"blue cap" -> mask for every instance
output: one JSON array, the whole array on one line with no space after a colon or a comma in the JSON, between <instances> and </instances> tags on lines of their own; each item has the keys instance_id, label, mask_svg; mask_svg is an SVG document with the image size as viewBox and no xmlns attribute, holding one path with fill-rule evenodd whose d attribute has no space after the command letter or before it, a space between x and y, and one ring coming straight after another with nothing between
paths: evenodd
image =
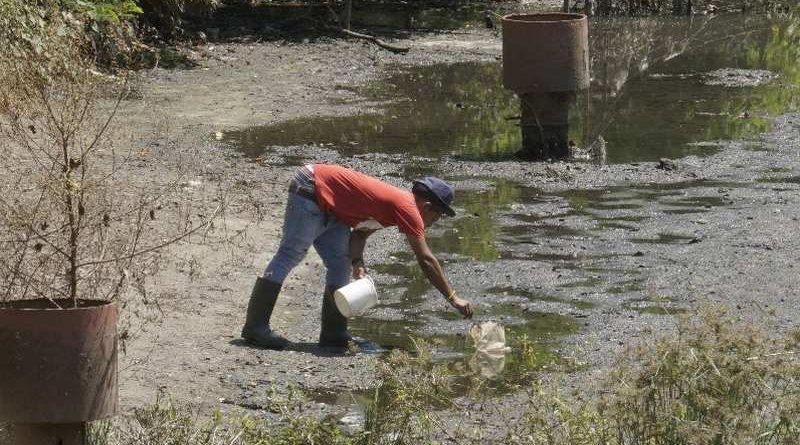
<instances>
[{"instance_id":1,"label":"blue cap","mask_svg":"<svg viewBox=\"0 0 800 445\"><path fill-rule=\"evenodd\" d=\"M436 200L435 204L440 206L448 216L455 216L455 212L451 207L454 197L454 191L453 187L441 179L434 177L425 177L413 182L414 185L419 185L427 189Z\"/></svg>"}]
</instances>

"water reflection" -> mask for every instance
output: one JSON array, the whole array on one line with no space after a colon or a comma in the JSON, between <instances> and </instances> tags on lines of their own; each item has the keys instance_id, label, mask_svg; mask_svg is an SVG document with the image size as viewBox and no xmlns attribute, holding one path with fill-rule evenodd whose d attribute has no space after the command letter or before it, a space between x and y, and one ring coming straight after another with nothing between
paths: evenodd
<instances>
[{"instance_id":1,"label":"water reflection","mask_svg":"<svg viewBox=\"0 0 800 445\"><path fill-rule=\"evenodd\" d=\"M712 153L718 145L697 142L743 138L769 129L768 116L798 109L800 75L800 13L771 16L734 14L703 17L597 18L590 25L593 82L588 94L580 95L570 122L570 139L583 146L601 134L607 142L608 161L617 163ZM369 84L360 91L371 101L383 104L381 113L352 116L311 117L293 120L275 126L257 127L225 134L224 141L256 157L270 146L326 144L346 154L374 152L409 153L430 157L453 155L469 159L506 159L520 148L521 137L518 125L519 105L514 95L501 86L501 64L488 62L447 64L402 69L385 80ZM768 69L780 75L778 81L754 87L734 88L722 85L706 85L704 74L721 68Z\"/></svg>"},{"instance_id":2,"label":"water reflection","mask_svg":"<svg viewBox=\"0 0 800 445\"><path fill-rule=\"evenodd\" d=\"M552 364L558 361L559 357L552 349L561 337L578 332L580 328L573 317L550 313L531 311L526 311L515 305L505 304L497 304L487 313L498 317L502 316L511 317L521 322L504 327L511 350L504 357L503 372L496 376L507 380L513 380L523 374ZM469 362L473 360L475 349L472 341L464 334L421 333L424 323L419 319L388 320L365 317L360 317L352 319L349 327L352 333L388 350L397 348L412 352L416 350L416 344L420 339L430 346L433 361L450 363L454 366L469 366ZM501 364L493 361L495 370ZM536 361L532 361L535 355Z\"/></svg>"},{"instance_id":3,"label":"water reflection","mask_svg":"<svg viewBox=\"0 0 800 445\"><path fill-rule=\"evenodd\" d=\"M412 304L417 304L422 301L423 296L432 289L432 287L415 260L410 259L402 260L398 258L391 260L394 262L375 265L373 268L379 273L391 275L400 278L395 284L390 284L385 286L386 289L400 288L404 289L399 302L384 304L384 306L391 307L402 307ZM393 255L399 257L399 254Z\"/></svg>"},{"instance_id":4,"label":"water reflection","mask_svg":"<svg viewBox=\"0 0 800 445\"><path fill-rule=\"evenodd\" d=\"M374 333L396 331L400 322L370 319L363 319L353 325L357 334L372 333L371 339L389 349L395 347L414 353L419 345L423 345L426 353L430 353L430 359L421 360L413 366L423 366L429 370L434 366L444 366L447 370L445 374L450 376L439 389L455 397L489 389L496 394L502 394L528 385L537 378L537 372L556 366L568 368L575 365L558 355L553 349L560 337L578 332L580 328L574 318L561 315L535 312L526 315L529 319L525 323L506 327L508 343L511 349L505 353L481 354L464 335L446 335L382 336ZM348 408L347 418L363 422L363 415L375 404L382 403L384 387L379 386L371 390L342 392L326 389L308 391L307 396L314 401ZM501 310L518 314L519 308L503 307ZM385 326L371 331L367 326ZM347 423L345 418L336 420Z\"/></svg>"},{"instance_id":5,"label":"water reflection","mask_svg":"<svg viewBox=\"0 0 800 445\"><path fill-rule=\"evenodd\" d=\"M504 90L500 82L500 65L496 63L462 63L450 65L432 65L401 71L383 81L367 85L362 92L370 101L388 102L383 113L333 117L311 117L292 120L275 126L257 127L225 134L224 139L250 155L262 153L265 146L275 145L280 146L306 144L330 145L349 154L376 152L397 153L412 153L425 156L436 156L454 152L469 157L481 157L504 156L510 147L519 147L521 138L516 123L508 119L518 113L516 100L511 92Z\"/></svg>"},{"instance_id":6,"label":"water reflection","mask_svg":"<svg viewBox=\"0 0 800 445\"><path fill-rule=\"evenodd\" d=\"M405 318L398 320L378 320L366 317L358 317L351 320L349 330L355 335L363 338L378 345L382 348L387 349L401 348L407 350L413 350L413 344L412 337L416 337L418 331L422 326L422 322L417 320ZM433 337L428 339L434 343L440 342L443 340ZM447 341L453 343L456 339Z\"/></svg>"},{"instance_id":7,"label":"water reflection","mask_svg":"<svg viewBox=\"0 0 800 445\"><path fill-rule=\"evenodd\" d=\"M470 360L469 365L472 370L483 378L492 379L502 375L505 367L506 357L506 352L491 352L477 351Z\"/></svg>"},{"instance_id":8,"label":"water reflection","mask_svg":"<svg viewBox=\"0 0 800 445\"><path fill-rule=\"evenodd\" d=\"M696 180L664 184L651 184L639 186L612 187L600 189L576 189L558 194L568 202L575 213L590 216L601 222L601 226L608 227L610 221L617 224L621 221L640 222L650 218L644 208L658 202L661 212L669 214L694 213L704 212L713 207L720 207L732 204L731 200L725 197L724 192L730 188L743 187L742 183L704 180ZM710 189L723 196L685 196L689 189L706 190Z\"/></svg>"},{"instance_id":9,"label":"water reflection","mask_svg":"<svg viewBox=\"0 0 800 445\"><path fill-rule=\"evenodd\" d=\"M609 144L609 162L625 162L656 159L655 153L665 158L708 153L716 148L712 145L691 143L724 139L737 139L769 130L767 117L797 109L798 92L796 87L786 89L786 84L798 85L798 14L779 16L729 14L699 18L643 18L634 20L600 19L593 23L594 44L591 49L595 61L593 71L596 78L593 95L588 102L591 120L590 137L602 134ZM703 74L720 68L767 69L779 74L782 81L750 88L735 88L705 85Z\"/></svg>"},{"instance_id":10,"label":"water reflection","mask_svg":"<svg viewBox=\"0 0 800 445\"><path fill-rule=\"evenodd\" d=\"M455 220L444 232L441 236L432 237L429 242L434 252L456 253L477 260L496 260L500 254L495 243L499 229L498 225L494 218L497 211L507 207L514 202L519 202L524 189L511 181L499 180L494 183L494 187L487 191L472 191L460 192L458 196L458 203L466 216Z\"/></svg>"}]
</instances>

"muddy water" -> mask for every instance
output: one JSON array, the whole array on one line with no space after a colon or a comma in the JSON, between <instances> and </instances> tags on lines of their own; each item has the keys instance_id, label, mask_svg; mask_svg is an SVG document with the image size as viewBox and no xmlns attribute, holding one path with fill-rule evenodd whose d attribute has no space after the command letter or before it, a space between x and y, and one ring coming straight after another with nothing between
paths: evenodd
<instances>
[{"instance_id":1,"label":"muddy water","mask_svg":"<svg viewBox=\"0 0 800 445\"><path fill-rule=\"evenodd\" d=\"M403 70L380 82L368 85L361 92L371 101L378 102L381 113L296 119L275 126L257 127L225 134L225 139L238 149L252 155L257 155L270 145L281 146L311 144L328 146L349 154L377 152L388 153L410 153L427 156L437 156L454 152L468 156L481 157L502 156L512 147L518 146L521 138L513 118L518 113L516 99L499 84L500 66L496 63L465 63L452 65L435 65Z\"/></svg>"},{"instance_id":2,"label":"muddy water","mask_svg":"<svg viewBox=\"0 0 800 445\"><path fill-rule=\"evenodd\" d=\"M353 333L378 344L383 348L414 349L412 337L422 338L434 346L434 354L438 359L466 363L474 351L463 330L454 333L439 331L437 327L457 322L460 318L457 313L442 308L434 310L418 309L436 292L422 274L413 256L405 252L397 252L390 257L390 262L375 266L373 272L379 283L387 283L382 288L382 308L403 310L403 318L388 320L372 316L355 319L351 325ZM500 216L512 214L514 203L522 201L548 203L562 198L555 196L543 196L538 190L520 186L512 182L497 180L489 190L459 192L460 210L465 216L442 223L438 234L428 238L432 249L440 255L447 255L450 262L494 262L513 252L510 246L524 243L524 239L542 236L530 227L504 225L499 222ZM593 305L589 302L565 296L549 295L533 290L510 286L496 287L476 290L499 298L484 298L484 302L492 302L481 307L482 320L490 319L505 323L510 340L524 336L533 342L541 357L556 358L550 348L560 336L575 332L578 325L574 317L540 312L526 307L502 302L509 297L528 300L534 305L538 302L550 302L578 309L590 309ZM526 258L565 263L576 261L575 257L532 253ZM564 288L592 287L602 281L599 277L589 277L568 283ZM548 229L552 237L572 237L578 232L562 226L552 225ZM518 370L508 369L499 375L500 380L514 380L519 374ZM508 356L509 363L519 362L521 350L514 350Z\"/></svg>"},{"instance_id":3,"label":"muddy water","mask_svg":"<svg viewBox=\"0 0 800 445\"><path fill-rule=\"evenodd\" d=\"M652 296L644 285L646 276L637 267L637 258L670 246L678 247L697 241L693 234L665 231L641 235L640 227L668 215L671 210L687 208L698 214L731 204L724 196L725 191L745 184L702 180L664 185L660 184L572 191L550 194L506 180L494 180L486 190L458 191L460 217L442 221L430 241L434 250L450 264L459 263L477 265L516 260L533 262L560 272L557 283L532 283L524 280L505 285L490 285L469 288L470 296L480 296L478 321L493 320L504 323L512 349L497 374L491 376L488 386L500 391L529 376L530 372L559 362L559 342L562 337L580 331L581 317L601 304L592 295L619 300L623 309L643 314L670 316L686 310L677 303ZM416 339L422 339L432 346L434 359L468 375L480 375L480 368L474 365L474 349L457 314L440 305L436 292L423 276L412 255L407 252L395 252L386 263L374 266L372 274L381 286L381 305L377 310L350 322L352 332L372 343L366 350L380 352L396 348L414 351ZM532 364L518 342L526 338L538 359ZM576 243L595 247L564 252L564 248ZM462 382L457 390L468 391L470 386ZM626 245L642 249L633 251L619 246ZM610 221L620 223L619 227L609 226Z\"/></svg>"},{"instance_id":4,"label":"muddy water","mask_svg":"<svg viewBox=\"0 0 800 445\"><path fill-rule=\"evenodd\" d=\"M500 394L516 390L523 385L527 385L536 378L536 373L558 365L560 370L575 364L565 364L554 350L559 336L571 334L579 331L579 324L570 317L550 313L536 312L523 313L521 309L513 305L497 305L491 312L496 318L515 318L518 323L506 327L507 342L516 350L505 355L491 356L476 354L470 345L471 341L463 335L421 334L417 331L422 325L420 321L408 320L389 321L364 318L355 319L350 328L352 332L384 347L414 350L419 342L424 342L432 353L432 365L445 366L452 377L449 381L449 392L455 397L475 392ZM346 408L346 413L336 418L340 423L356 428L363 427L366 412L379 398L374 389L341 392L327 389L314 389L306 392L306 396L313 401ZM454 319L458 317L451 312L433 311L424 315L433 319ZM431 366L430 362L421 366Z\"/></svg>"},{"instance_id":5,"label":"muddy water","mask_svg":"<svg viewBox=\"0 0 800 445\"><path fill-rule=\"evenodd\" d=\"M688 19L667 18L617 19L596 19L589 25L593 80L590 89L579 94L571 114L571 139L581 147L601 136L607 141L608 162L634 162L712 153L717 147L715 141L741 138L769 130L768 117L798 108L800 77L795 62L785 48L793 29L778 18L735 14ZM225 140L240 150L255 156L272 146L312 144L329 146L346 154L376 152L439 156L449 155L478 160L511 157L520 147L518 99L501 85L501 62L434 65L397 70L392 76L364 87L361 92L378 109L377 113L352 116L315 117L292 120L279 125L251 128L225 134Z\"/></svg>"}]
</instances>

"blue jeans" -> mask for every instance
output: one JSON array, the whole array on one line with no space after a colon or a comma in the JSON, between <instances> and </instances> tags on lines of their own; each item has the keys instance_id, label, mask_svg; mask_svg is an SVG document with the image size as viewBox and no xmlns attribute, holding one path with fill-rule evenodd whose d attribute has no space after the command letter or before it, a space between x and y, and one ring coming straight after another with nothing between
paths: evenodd
<instances>
[{"instance_id":1,"label":"blue jeans","mask_svg":"<svg viewBox=\"0 0 800 445\"><path fill-rule=\"evenodd\" d=\"M330 214L325 214L315 201L290 191L286 208L282 239L278 251L267 266L263 276L267 280L281 284L293 268L303 260L312 243L327 269L326 284L335 288L348 284L350 272L349 246L350 228Z\"/></svg>"}]
</instances>

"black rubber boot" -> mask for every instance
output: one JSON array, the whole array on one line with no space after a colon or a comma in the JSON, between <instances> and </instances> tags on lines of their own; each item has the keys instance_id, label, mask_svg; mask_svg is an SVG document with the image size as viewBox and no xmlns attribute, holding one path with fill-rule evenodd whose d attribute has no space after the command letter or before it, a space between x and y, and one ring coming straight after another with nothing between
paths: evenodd
<instances>
[{"instance_id":1,"label":"black rubber boot","mask_svg":"<svg viewBox=\"0 0 800 445\"><path fill-rule=\"evenodd\" d=\"M270 329L269 321L281 288L281 284L270 281L259 276L253 288L248 305L246 321L241 333L241 336L249 343L256 346L272 349L282 349L289 344L288 340Z\"/></svg>"},{"instance_id":2,"label":"black rubber boot","mask_svg":"<svg viewBox=\"0 0 800 445\"><path fill-rule=\"evenodd\" d=\"M321 331L319 339L319 346L327 348L346 348L352 337L347 329L347 320L339 311L335 304L333 295L336 288L327 285L324 293L321 317Z\"/></svg>"}]
</instances>

